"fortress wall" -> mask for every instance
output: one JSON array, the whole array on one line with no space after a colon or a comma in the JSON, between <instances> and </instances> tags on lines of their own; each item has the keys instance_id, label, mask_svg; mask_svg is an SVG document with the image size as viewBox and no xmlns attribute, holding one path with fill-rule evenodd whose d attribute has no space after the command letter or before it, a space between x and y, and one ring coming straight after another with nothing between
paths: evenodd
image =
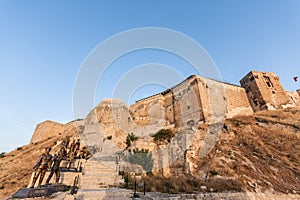
<instances>
[{"instance_id":1,"label":"fortress wall","mask_svg":"<svg viewBox=\"0 0 300 200\"><path fill-rule=\"evenodd\" d=\"M275 109L280 108L283 106L291 103L282 86L279 78L275 73L267 72L258 72L252 71L246 75L240 82L245 89L252 107L254 111Z\"/></svg>"},{"instance_id":2,"label":"fortress wall","mask_svg":"<svg viewBox=\"0 0 300 200\"><path fill-rule=\"evenodd\" d=\"M202 78L203 77L198 77L197 80L198 84L198 88L200 96L200 99L202 111L201 114L202 120L205 124L205 122L209 122L210 119L212 114L211 111L210 101L209 94L208 86L206 82L206 79Z\"/></svg>"},{"instance_id":3,"label":"fortress wall","mask_svg":"<svg viewBox=\"0 0 300 200\"><path fill-rule=\"evenodd\" d=\"M299 106L300 104L300 97L298 93L296 92L289 91L285 91L287 96L288 96L289 100L293 106Z\"/></svg>"},{"instance_id":4,"label":"fortress wall","mask_svg":"<svg viewBox=\"0 0 300 200\"><path fill-rule=\"evenodd\" d=\"M166 120L167 125L174 124L175 122L174 107L174 103L173 92L170 90L164 95L165 99L165 106L164 104L165 108Z\"/></svg>"},{"instance_id":5,"label":"fortress wall","mask_svg":"<svg viewBox=\"0 0 300 200\"><path fill-rule=\"evenodd\" d=\"M196 125L201 121L203 120L203 116L202 112L201 103L197 81L197 78L198 77L194 76L189 78L180 84L172 88L174 103L175 126L183 128L184 127L190 127Z\"/></svg>"},{"instance_id":6,"label":"fortress wall","mask_svg":"<svg viewBox=\"0 0 300 200\"><path fill-rule=\"evenodd\" d=\"M220 122L220 120L224 119L226 110L225 98L225 91L223 86L224 84L220 82L211 79L200 77L199 76L198 80L200 83L198 87L200 92L200 96L202 105L204 120L207 123L215 123Z\"/></svg>"},{"instance_id":7,"label":"fortress wall","mask_svg":"<svg viewBox=\"0 0 300 200\"><path fill-rule=\"evenodd\" d=\"M151 97L140 100L130 106L129 110L132 117L133 122L137 124L137 125L144 126L148 125L153 122L155 116L154 116L151 119L150 113L151 109L155 109L155 107L159 107L164 108L165 100L163 95L161 94L156 94L158 95L151 96ZM154 111L153 114L153 115L155 115Z\"/></svg>"},{"instance_id":8,"label":"fortress wall","mask_svg":"<svg viewBox=\"0 0 300 200\"><path fill-rule=\"evenodd\" d=\"M130 106L130 113L134 122L138 125L143 126L155 123L156 120L160 121L165 120L165 125L175 125L175 127L183 127L187 128L200 123L215 123L225 118L231 118L237 115L251 114L254 111L282 108L282 107L299 105L299 100L300 96L295 92L285 92L276 73L250 71L240 82L242 87L198 76L191 76L179 84L170 89L158 94L138 101L134 104ZM300 89L297 93L300 94Z\"/></svg>"},{"instance_id":9,"label":"fortress wall","mask_svg":"<svg viewBox=\"0 0 300 200\"><path fill-rule=\"evenodd\" d=\"M30 143L35 143L46 139L50 137L57 136L62 133L60 132L63 130L64 124L61 124L53 121L47 120L37 125L32 136Z\"/></svg>"},{"instance_id":10,"label":"fortress wall","mask_svg":"<svg viewBox=\"0 0 300 200\"><path fill-rule=\"evenodd\" d=\"M265 104L265 102L259 89L259 87L257 83L254 79L258 79L258 76L256 75L254 76L251 71L247 75L240 80L240 83L243 88L245 88L248 99L254 111L259 111L264 109L262 108Z\"/></svg>"},{"instance_id":11,"label":"fortress wall","mask_svg":"<svg viewBox=\"0 0 300 200\"><path fill-rule=\"evenodd\" d=\"M239 86L225 83L218 81L210 79L199 77L198 80L198 86L200 93L204 117L206 122L211 123L215 123L223 119L224 117L229 118L241 114L249 114L253 113L253 111L247 97L245 89Z\"/></svg>"},{"instance_id":12,"label":"fortress wall","mask_svg":"<svg viewBox=\"0 0 300 200\"><path fill-rule=\"evenodd\" d=\"M242 87L228 84L224 84L224 87L226 95L226 118L231 118L237 115L246 115L251 114L254 112L253 111L247 96L246 94L246 90L243 88Z\"/></svg>"},{"instance_id":13,"label":"fortress wall","mask_svg":"<svg viewBox=\"0 0 300 200\"><path fill-rule=\"evenodd\" d=\"M256 73L260 79L256 79L259 84L261 92L262 95L265 101L266 102L271 104L271 106L275 108L279 108L283 105L289 104L290 103L285 91L282 86L280 82L280 78L274 73L263 72L261 73Z\"/></svg>"},{"instance_id":14,"label":"fortress wall","mask_svg":"<svg viewBox=\"0 0 300 200\"><path fill-rule=\"evenodd\" d=\"M155 95L137 102L130 107L131 114L135 122L139 125L148 125L151 121L149 117L149 109L156 104L164 107L165 112L166 125L175 124L176 127L188 128L203 122L215 123L217 121L211 121L213 116L215 120L219 120L225 117L232 117L239 114L249 114L253 112L246 95L245 89L241 87L224 83L217 81L197 76L192 76L169 90L157 95Z\"/></svg>"}]
</instances>

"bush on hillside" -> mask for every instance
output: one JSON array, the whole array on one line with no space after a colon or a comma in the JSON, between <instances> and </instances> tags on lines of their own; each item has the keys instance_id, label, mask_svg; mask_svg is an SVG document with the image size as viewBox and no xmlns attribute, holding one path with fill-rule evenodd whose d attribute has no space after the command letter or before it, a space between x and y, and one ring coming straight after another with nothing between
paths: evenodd
<instances>
[{"instance_id":1,"label":"bush on hillside","mask_svg":"<svg viewBox=\"0 0 300 200\"><path fill-rule=\"evenodd\" d=\"M162 129L159 131L154 135L153 134L154 141L155 143L166 142L164 141L170 142L170 141L173 136L173 135L170 129Z\"/></svg>"}]
</instances>

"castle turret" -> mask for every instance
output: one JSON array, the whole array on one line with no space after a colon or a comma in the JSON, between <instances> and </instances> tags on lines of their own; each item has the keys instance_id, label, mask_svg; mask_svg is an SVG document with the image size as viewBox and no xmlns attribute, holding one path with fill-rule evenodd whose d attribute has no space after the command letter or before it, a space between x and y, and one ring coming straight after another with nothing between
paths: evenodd
<instances>
[{"instance_id":1,"label":"castle turret","mask_svg":"<svg viewBox=\"0 0 300 200\"><path fill-rule=\"evenodd\" d=\"M244 78L240 80L241 86L245 88L250 103L254 111L267 110L271 110L289 106L291 103L287 95L280 82L280 78L274 73L268 72L264 72L250 71Z\"/></svg>"}]
</instances>

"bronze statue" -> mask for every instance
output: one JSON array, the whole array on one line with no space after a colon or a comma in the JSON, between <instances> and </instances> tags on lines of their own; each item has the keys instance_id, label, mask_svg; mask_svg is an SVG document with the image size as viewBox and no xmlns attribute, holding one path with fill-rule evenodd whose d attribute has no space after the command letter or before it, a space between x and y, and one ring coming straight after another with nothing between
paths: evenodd
<instances>
[{"instance_id":1,"label":"bronze statue","mask_svg":"<svg viewBox=\"0 0 300 200\"><path fill-rule=\"evenodd\" d=\"M78 155L80 148L80 139L77 139L77 140L74 146L74 156L76 157Z\"/></svg>"},{"instance_id":2,"label":"bronze statue","mask_svg":"<svg viewBox=\"0 0 300 200\"><path fill-rule=\"evenodd\" d=\"M70 168L72 164L72 163L77 156L79 155L80 145L80 139L77 139L77 141L74 139L70 146L70 151L68 153L68 162L67 167Z\"/></svg>"},{"instance_id":3,"label":"bronze statue","mask_svg":"<svg viewBox=\"0 0 300 200\"><path fill-rule=\"evenodd\" d=\"M72 163L75 158L74 152L72 152L68 155L68 159L67 168L71 168Z\"/></svg>"},{"instance_id":4,"label":"bronze statue","mask_svg":"<svg viewBox=\"0 0 300 200\"><path fill-rule=\"evenodd\" d=\"M58 184L60 176L60 164L63 159L65 159L65 158L61 152L60 150L58 154L59 155L55 154L54 157L53 155L52 162L50 170L50 173L46 181L46 184L49 184L50 181L54 173L55 173L56 177L56 179L55 183Z\"/></svg>"},{"instance_id":5,"label":"bronze statue","mask_svg":"<svg viewBox=\"0 0 300 200\"><path fill-rule=\"evenodd\" d=\"M47 148L45 148L45 153L43 153L41 154L37 163L34 167L33 169L37 170L35 172L31 186L31 188L33 188L39 176L39 181L38 186L40 186L42 182L46 172L49 167L49 166L51 162L52 156L50 154L51 148L49 147Z\"/></svg>"},{"instance_id":6,"label":"bronze statue","mask_svg":"<svg viewBox=\"0 0 300 200\"><path fill-rule=\"evenodd\" d=\"M61 146L59 150L59 154L63 157L66 157L67 155L67 150L66 143L63 141Z\"/></svg>"},{"instance_id":7,"label":"bronze statue","mask_svg":"<svg viewBox=\"0 0 300 200\"><path fill-rule=\"evenodd\" d=\"M74 152L75 144L76 142L74 138L73 140L70 144L68 152L69 157L71 153Z\"/></svg>"},{"instance_id":8,"label":"bronze statue","mask_svg":"<svg viewBox=\"0 0 300 200\"><path fill-rule=\"evenodd\" d=\"M69 146L70 141L70 137L68 136L67 135L65 140L64 140L66 148Z\"/></svg>"}]
</instances>

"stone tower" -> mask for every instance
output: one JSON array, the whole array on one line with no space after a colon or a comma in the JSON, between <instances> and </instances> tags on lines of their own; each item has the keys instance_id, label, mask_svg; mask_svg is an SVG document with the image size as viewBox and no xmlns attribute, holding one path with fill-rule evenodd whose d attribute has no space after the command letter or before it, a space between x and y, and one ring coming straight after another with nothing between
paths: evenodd
<instances>
[{"instance_id":1,"label":"stone tower","mask_svg":"<svg viewBox=\"0 0 300 200\"><path fill-rule=\"evenodd\" d=\"M271 110L281 108L288 107L291 103L287 95L280 82L280 79L275 73L267 72L250 71L245 77L240 80L241 86L245 88L249 101L254 111L267 110Z\"/></svg>"}]
</instances>

